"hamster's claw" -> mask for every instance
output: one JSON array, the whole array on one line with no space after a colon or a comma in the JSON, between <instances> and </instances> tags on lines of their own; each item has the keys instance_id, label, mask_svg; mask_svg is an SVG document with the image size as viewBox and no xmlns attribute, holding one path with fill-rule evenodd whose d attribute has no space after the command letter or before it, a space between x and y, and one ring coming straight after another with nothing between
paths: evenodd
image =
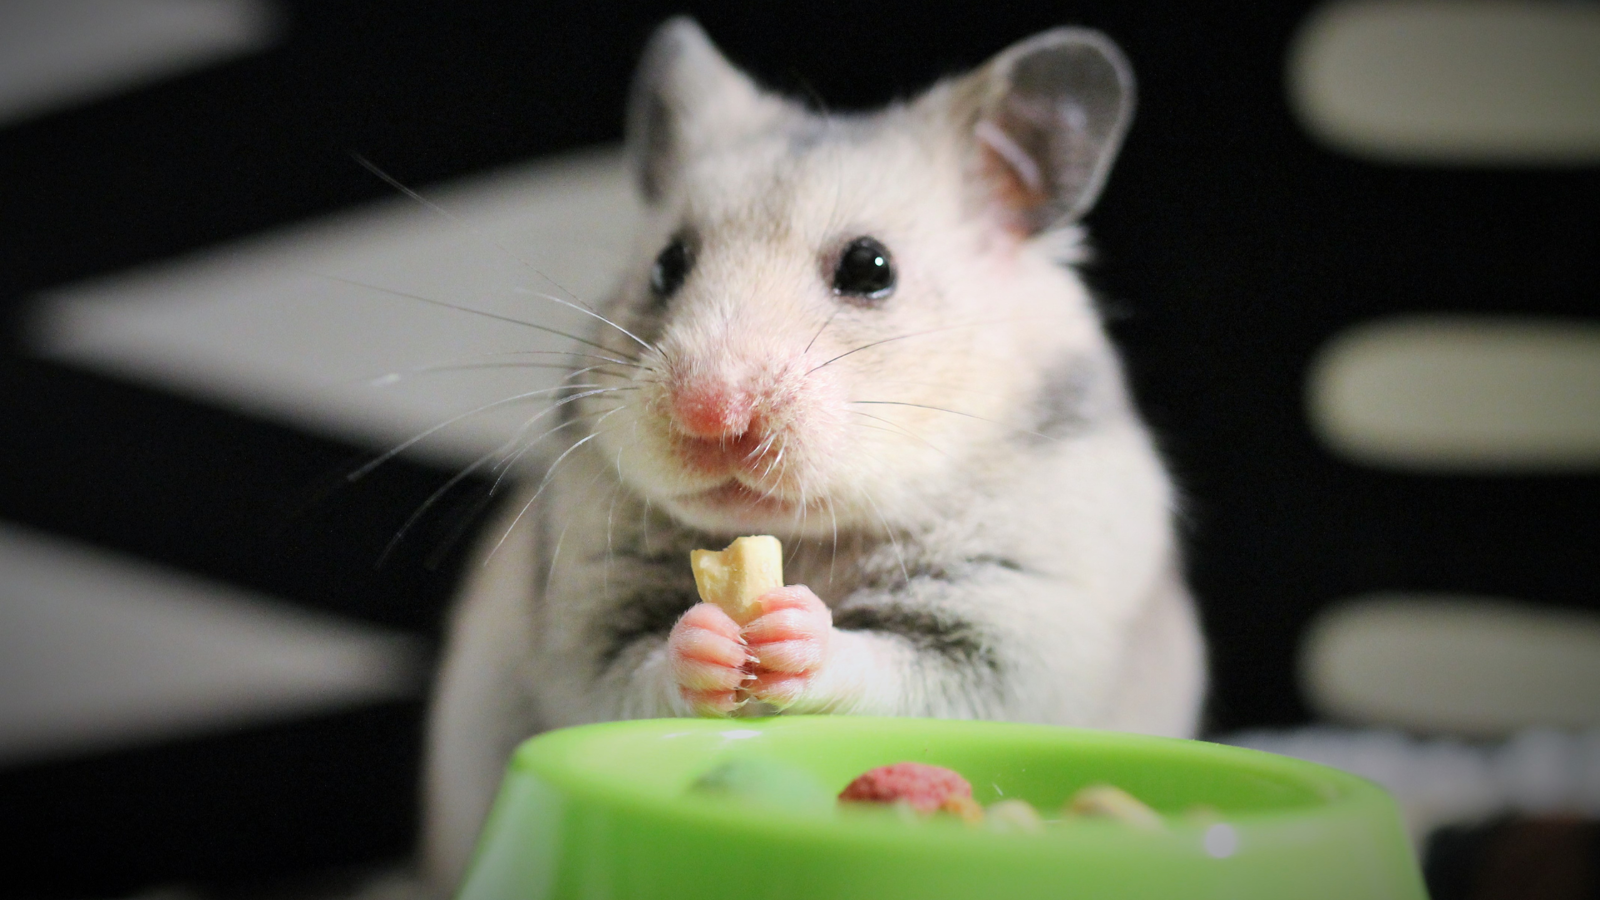
<instances>
[{"instance_id":1,"label":"hamster's claw","mask_svg":"<svg viewBox=\"0 0 1600 900\"><path fill-rule=\"evenodd\" d=\"M739 689L747 680L750 653L736 623L719 608L702 602L686 612L674 626L668 638L668 656L672 676L685 702L694 714L704 716L725 716L733 714L747 701Z\"/></svg>"},{"instance_id":2,"label":"hamster's claw","mask_svg":"<svg viewBox=\"0 0 1600 900\"><path fill-rule=\"evenodd\" d=\"M808 587L796 585L770 591L759 600L762 614L747 624L740 632L755 659L750 669L757 677L742 686L746 695L781 709L791 706L802 697L816 675L827 663L833 633L831 611Z\"/></svg>"},{"instance_id":3,"label":"hamster's claw","mask_svg":"<svg viewBox=\"0 0 1600 900\"><path fill-rule=\"evenodd\" d=\"M705 717L731 717L748 702L748 697L743 696L739 691L694 691L683 687L682 694L685 701L696 716Z\"/></svg>"}]
</instances>

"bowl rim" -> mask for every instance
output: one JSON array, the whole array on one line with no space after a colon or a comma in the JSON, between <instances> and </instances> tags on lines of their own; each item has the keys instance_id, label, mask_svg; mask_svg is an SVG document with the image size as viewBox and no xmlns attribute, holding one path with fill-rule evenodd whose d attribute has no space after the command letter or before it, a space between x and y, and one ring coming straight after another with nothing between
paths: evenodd
<instances>
[{"instance_id":1,"label":"bowl rim","mask_svg":"<svg viewBox=\"0 0 1600 900\"><path fill-rule=\"evenodd\" d=\"M930 729L952 733L977 728L1002 737L1008 733L1031 741L1100 747L1131 746L1170 750L1212 759L1236 769L1256 769L1310 789L1317 802L1284 808L1224 811L1216 819L1203 821L1164 813L1165 831L1140 834L1142 842L1170 840L1193 844L1194 836L1219 823L1249 833L1267 831L1292 823L1369 816L1375 804L1398 816L1391 797L1379 785L1345 771L1274 753L1206 741L1027 723L899 717L793 716L741 719L644 719L596 723L553 730L526 740L512 756L510 771L538 777L576 801L600 805L617 814L686 826L737 827L823 841L899 840L904 827L884 828L893 811L865 810L845 815L823 815L773 806L753 817L750 806L711 796L642 792L560 764L560 758L612 733L644 732L662 738L710 732L757 732L795 728L833 728L917 732ZM952 840L970 846L971 840L1012 844L1067 838L1076 844L1105 842L1106 848L1126 846L1130 829L1118 822L1079 819L1030 834L1004 833L987 829L973 829L951 816L915 823L930 841Z\"/></svg>"}]
</instances>

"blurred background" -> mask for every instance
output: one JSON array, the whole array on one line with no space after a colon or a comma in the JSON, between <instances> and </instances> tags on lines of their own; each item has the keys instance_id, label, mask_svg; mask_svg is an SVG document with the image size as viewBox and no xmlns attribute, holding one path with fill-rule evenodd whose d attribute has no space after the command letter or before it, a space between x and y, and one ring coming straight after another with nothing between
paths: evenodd
<instances>
[{"instance_id":1,"label":"blurred background","mask_svg":"<svg viewBox=\"0 0 1600 900\"><path fill-rule=\"evenodd\" d=\"M692 11L730 57L772 87L835 109L868 109L971 66L1034 31L1069 22L1103 29L1126 49L1140 78L1140 111L1107 191L1088 221L1097 254L1087 271L1182 489L1189 564L1213 652L1208 737L1320 759L1379 779L1402 799L1436 898L1600 896L1600 225L1600 5L1593 2L1217 2L1191 7L1121 2L882 4L431 3L409 0L0 0L0 833L0 898L113 897L179 888L240 897L401 861L413 843L422 713L443 616L488 485L470 477L389 547L419 504L503 435L507 418L466 416L356 481L345 477L387 448L525 383L496 372L413 371L528 345L527 335L414 299L421 296L578 328L532 297L552 280L582 297L602 294L619 268L636 208L619 154L622 103L633 63L652 27L672 12ZM443 213L404 196L360 161L419 191Z\"/></svg>"}]
</instances>

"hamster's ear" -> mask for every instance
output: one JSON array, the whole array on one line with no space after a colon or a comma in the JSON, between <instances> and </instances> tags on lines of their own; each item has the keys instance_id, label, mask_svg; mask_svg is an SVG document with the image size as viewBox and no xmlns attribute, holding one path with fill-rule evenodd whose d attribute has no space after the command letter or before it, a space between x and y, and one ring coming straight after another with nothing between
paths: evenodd
<instances>
[{"instance_id":1,"label":"hamster's ear","mask_svg":"<svg viewBox=\"0 0 1600 900\"><path fill-rule=\"evenodd\" d=\"M649 40L633 79L626 114L626 142L637 182L646 201L655 204L669 189L672 177L684 161L713 143L734 137L760 125L773 114L776 99L762 93L758 86L726 60L695 21L682 15L660 25Z\"/></svg>"},{"instance_id":2,"label":"hamster's ear","mask_svg":"<svg viewBox=\"0 0 1600 900\"><path fill-rule=\"evenodd\" d=\"M1039 34L1007 48L961 85L971 112L957 120L972 126L970 137L983 187L1016 230L1029 235L1078 219L1090 209L1100 193L1132 117L1135 89L1131 67L1117 46L1103 34L1088 29L1060 28Z\"/></svg>"}]
</instances>

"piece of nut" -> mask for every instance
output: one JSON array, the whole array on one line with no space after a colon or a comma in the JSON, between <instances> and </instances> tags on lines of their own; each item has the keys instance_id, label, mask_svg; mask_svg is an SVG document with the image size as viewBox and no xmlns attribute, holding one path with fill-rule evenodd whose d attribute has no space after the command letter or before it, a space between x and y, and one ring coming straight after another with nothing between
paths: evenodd
<instances>
[{"instance_id":1,"label":"piece of nut","mask_svg":"<svg viewBox=\"0 0 1600 900\"><path fill-rule=\"evenodd\" d=\"M1070 815L1110 818L1140 828L1150 830L1162 830L1165 826L1161 816L1150 807L1125 791L1107 784L1085 786L1069 800L1065 811Z\"/></svg>"},{"instance_id":2,"label":"piece of nut","mask_svg":"<svg viewBox=\"0 0 1600 900\"><path fill-rule=\"evenodd\" d=\"M986 823L992 830L1006 832L1036 833L1043 829L1043 820L1035 808L1028 802L1018 799L1004 799L988 807Z\"/></svg>"},{"instance_id":3,"label":"piece of nut","mask_svg":"<svg viewBox=\"0 0 1600 900\"><path fill-rule=\"evenodd\" d=\"M691 550L691 566L701 601L715 604L742 626L760 615L755 602L766 592L783 586L781 542L775 537L764 535L739 537L722 551Z\"/></svg>"}]
</instances>

